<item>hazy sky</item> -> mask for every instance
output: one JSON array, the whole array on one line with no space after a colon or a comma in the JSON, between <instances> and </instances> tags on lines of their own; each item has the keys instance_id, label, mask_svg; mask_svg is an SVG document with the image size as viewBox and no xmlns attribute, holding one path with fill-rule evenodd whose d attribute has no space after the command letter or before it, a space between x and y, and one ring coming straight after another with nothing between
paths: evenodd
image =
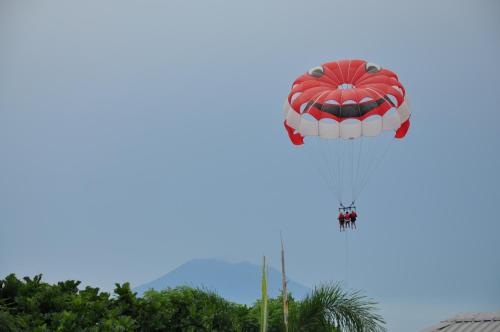
<instances>
[{"instance_id":1,"label":"hazy sky","mask_svg":"<svg viewBox=\"0 0 500 332\"><path fill-rule=\"evenodd\" d=\"M257 264L265 253L273 266L279 266L279 233L282 229L287 246L289 276L309 286L328 280L345 280L348 268L349 287L360 288L380 302L391 331L418 330L460 311L500 311L500 219L497 214L500 183L500 4L496 1L221 1L0 1L0 278L12 272L22 276L43 273L48 282L72 278L110 290L115 282L130 281L134 286L151 280L194 258L216 257L234 261L247 260ZM359 200L359 231L349 234L349 265L345 264L346 238L335 225L336 204L303 152L290 144L282 125L282 105L294 78L317 64L342 58L362 58L396 71L413 103L412 127L405 141L396 142Z\"/></svg>"}]
</instances>

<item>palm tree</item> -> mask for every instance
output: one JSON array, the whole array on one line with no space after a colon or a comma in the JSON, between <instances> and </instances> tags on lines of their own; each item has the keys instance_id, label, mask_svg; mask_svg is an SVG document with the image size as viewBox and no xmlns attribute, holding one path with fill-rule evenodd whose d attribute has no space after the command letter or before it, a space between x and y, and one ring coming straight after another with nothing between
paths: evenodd
<instances>
[{"instance_id":1,"label":"palm tree","mask_svg":"<svg viewBox=\"0 0 500 332\"><path fill-rule=\"evenodd\" d=\"M376 302L367 298L358 291L348 292L343 290L339 283L328 283L315 288L312 293L303 300L294 312L290 312L290 331L297 331L334 332L378 332L385 331L383 318L379 314L374 313Z\"/></svg>"}]
</instances>

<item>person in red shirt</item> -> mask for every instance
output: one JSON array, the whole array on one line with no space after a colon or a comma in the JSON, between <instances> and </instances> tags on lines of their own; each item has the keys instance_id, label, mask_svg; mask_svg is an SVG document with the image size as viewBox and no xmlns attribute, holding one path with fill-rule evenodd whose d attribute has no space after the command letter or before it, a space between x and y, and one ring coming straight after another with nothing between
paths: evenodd
<instances>
[{"instance_id":1,"label":"person in red shirt","mask_svg":"<svg viewBox=\"0 0 500 332\"><path fill-rule=\"evenodd\" d=\"M346 212L345 215L345 221L346 227L350 228L351 214L348 212Z\"/></svg>"},{"instance_id":2,"label":"person in red shirt","mask_svg":"<svg viewBox=\"0 0 500 332\"><path fill-rule=\"evenodd\" d=\"M340 228L340 232L341 231L345 230L345 225L344 227L345 220L345 216L343 212L341 210L338 217L338 219Z\"/></svg>"},{"instance_id":3,"label":"person in red shirt","mask_svg":"<svg viewBox=\"0 0 500 332\"><path fill-rule=\"evenodd\" d=\"M356 225L355 223L357 218L357 214L355 210L353 210L355 209L351 210L350 217L350 221L353 228L356 229Z\"/></svg>"}]
</instances>

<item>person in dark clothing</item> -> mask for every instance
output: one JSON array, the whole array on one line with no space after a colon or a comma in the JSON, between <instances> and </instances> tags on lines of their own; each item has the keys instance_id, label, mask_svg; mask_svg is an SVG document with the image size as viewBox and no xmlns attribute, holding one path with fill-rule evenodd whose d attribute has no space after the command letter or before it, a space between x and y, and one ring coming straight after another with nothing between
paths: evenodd
<instances>
[{"instance_id":1,"label":"person in dark clothing","mask_svg":"<svg viewBox=\"0 0 500 332\"><path fill-rule=\"evenodd\" d=\"M352 228L356 229L356 223L355 223L357 218L357 214L355 210L353 209L352 208L350 215L350 220L352 227Z\"/></svg>"},{"instance_id":2,"label":"person in dark clothing","mask_svg":"<svg viewBox=\"0 0 500 332\"><path fill-rule=\"evenodd\" d=\"M340 228L340 232L341 231L345 230L345 225L344 227L345 221L345 216L343 212L341 210L338 217L338 219Z\"/></svg>"}]
</instances>

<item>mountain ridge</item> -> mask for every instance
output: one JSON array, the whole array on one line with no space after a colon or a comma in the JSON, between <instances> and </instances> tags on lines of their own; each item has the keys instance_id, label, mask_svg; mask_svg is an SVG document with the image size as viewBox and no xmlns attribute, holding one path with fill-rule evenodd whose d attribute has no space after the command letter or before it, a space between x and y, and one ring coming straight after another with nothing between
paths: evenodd
<instances>
[{"instance_id":1,"label":"mountain ridge","mask_svg":"<svg viewBox=\"0 0 500 332\"><path fill-rule=\"evenodd\" d=\"M184 285L194 287L198 287L213 291L225 298L231 301L244 304L251 304L261 297L261 266L256 265L247 261L235 262L229 262L218 259L206 258L201 258L188 261L162 276L132 289L141 297L148 289L160 290ZM281 291L281 272L270 266L268 268L268 290L269 296L274 297L278 296ZM312 289L288 278L288 289L294 297L300 299L306 296Z\"/></svg>"}]
</instances>

